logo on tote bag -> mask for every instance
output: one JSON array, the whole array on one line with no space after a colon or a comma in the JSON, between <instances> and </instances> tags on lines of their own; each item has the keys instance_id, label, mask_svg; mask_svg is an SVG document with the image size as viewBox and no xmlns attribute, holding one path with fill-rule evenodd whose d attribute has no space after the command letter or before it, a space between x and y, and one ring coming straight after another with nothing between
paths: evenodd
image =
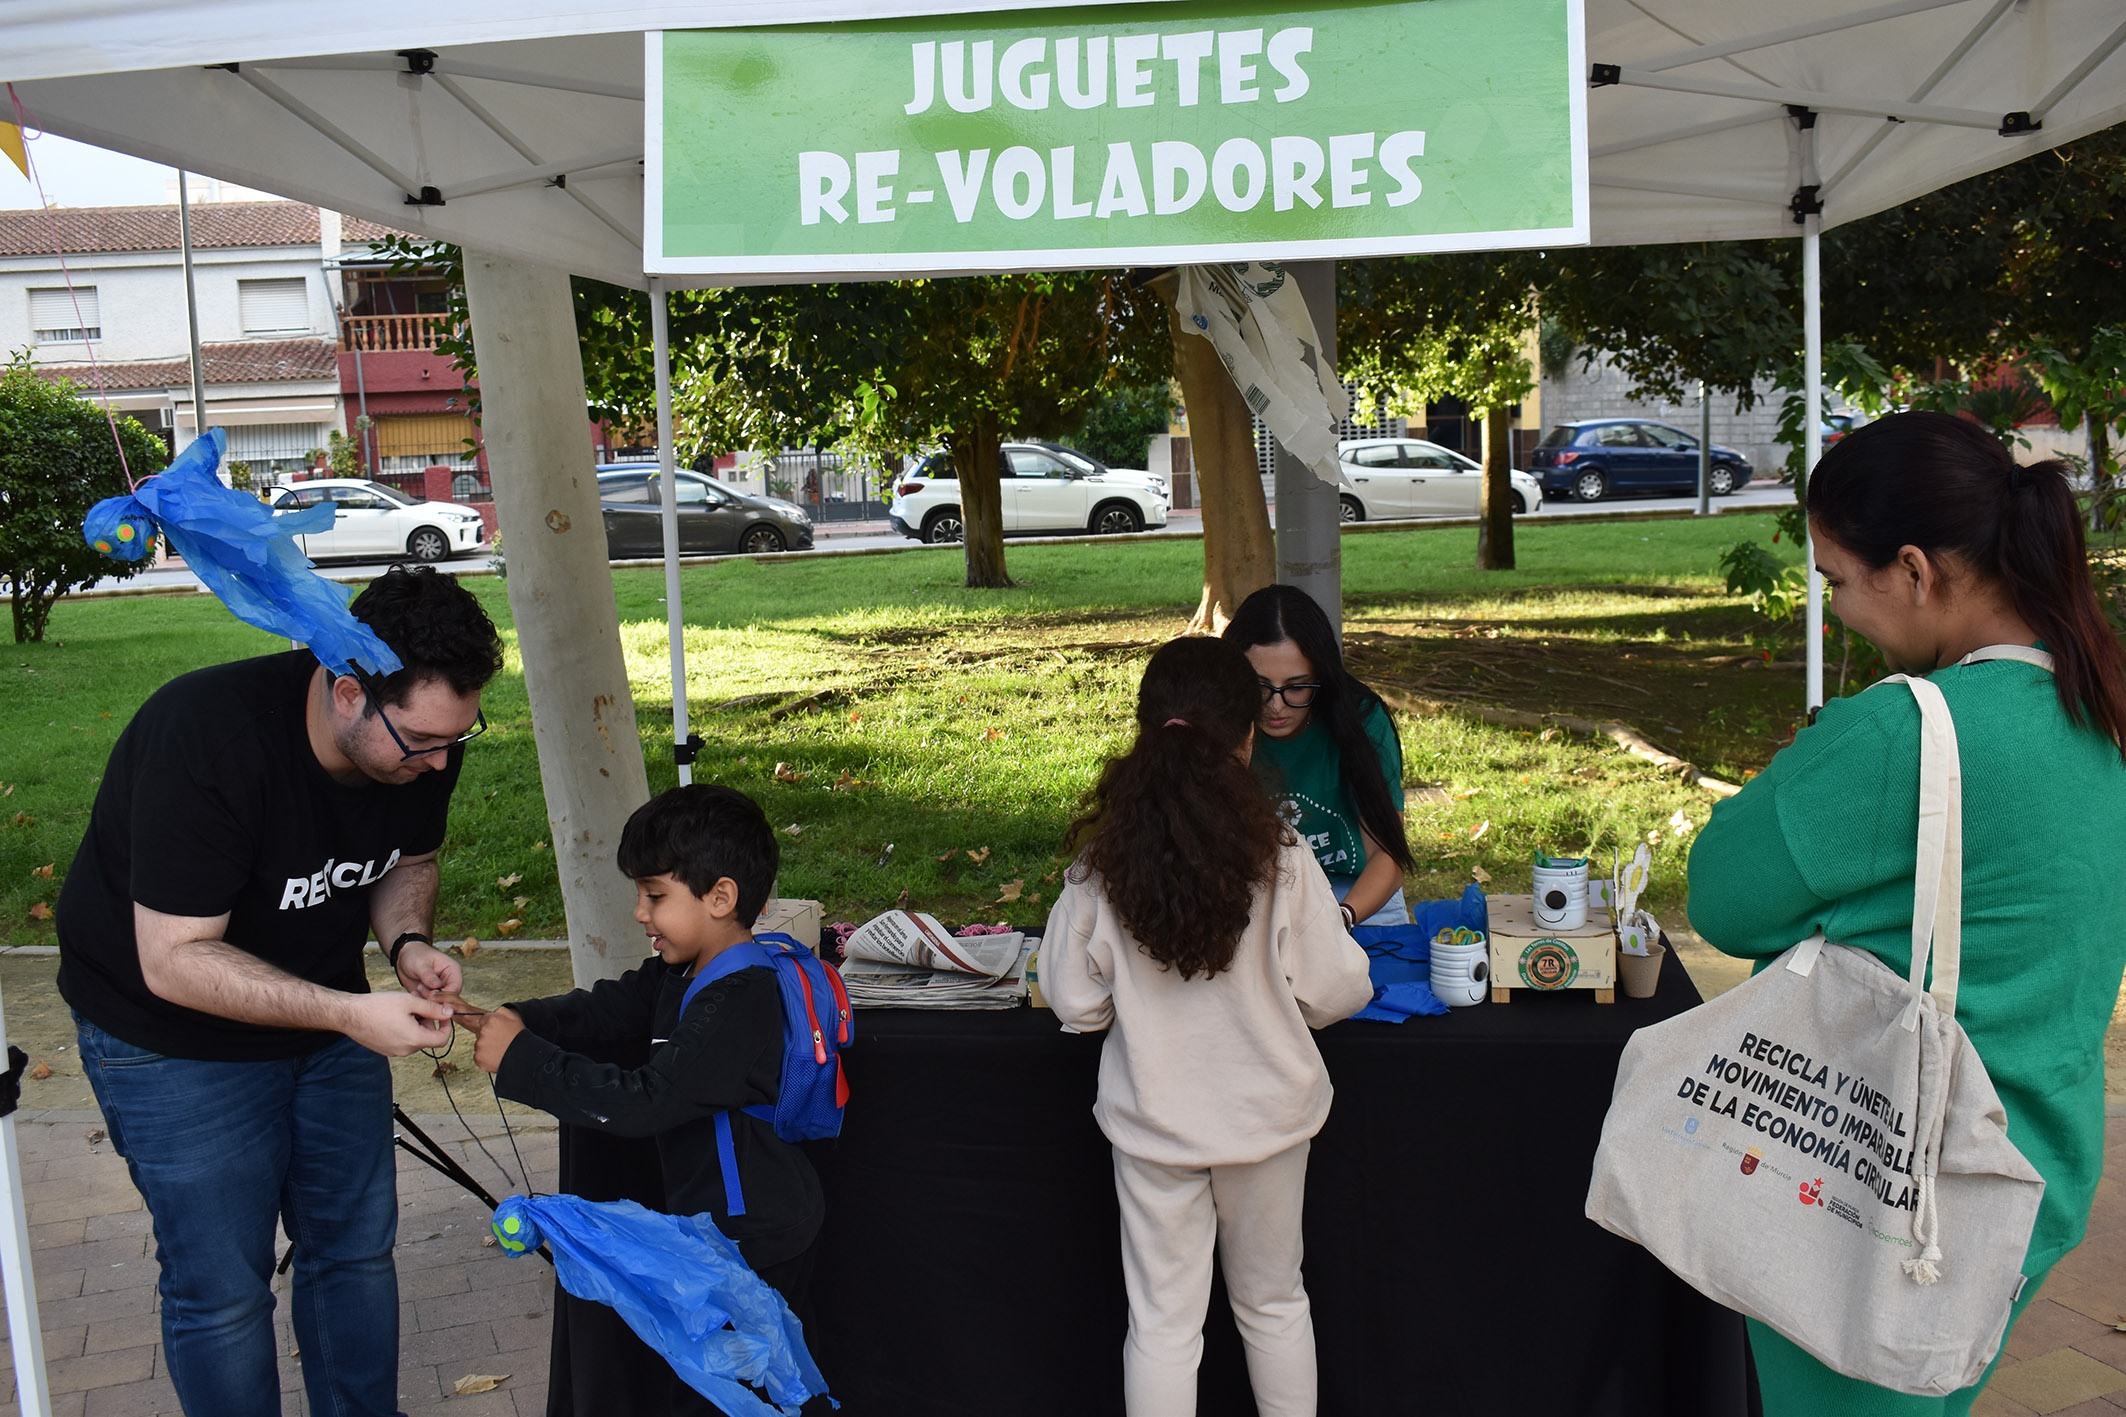
<instances>
[{"instance_id":1,"label":"logo on tote bag","mask_svg":"<svg viewBox=\"0 0 2126 1417\"><path fill-rule=\"evenodd\" d=\"M1745 1176L1754 1174L1764 1155L1760 1149L1752 1147L1745 1152L1740 1163L1740 1172Z\"/></svg>"},{"instance_id":2,"label":"logo on tote bag","mask_svg":"<svg viewBox=\"0 0 2126 1417\"><path fill-rule=\"evenodd\" d=\"M1806 1183L1802 1184L1799 1189L1799 1201L1805 1206L1815 1204L1821 1204L1821 1192L1823 1183L1821 1178L1817 1178L1812 1184Z\"/></svg>"}]
</instances>

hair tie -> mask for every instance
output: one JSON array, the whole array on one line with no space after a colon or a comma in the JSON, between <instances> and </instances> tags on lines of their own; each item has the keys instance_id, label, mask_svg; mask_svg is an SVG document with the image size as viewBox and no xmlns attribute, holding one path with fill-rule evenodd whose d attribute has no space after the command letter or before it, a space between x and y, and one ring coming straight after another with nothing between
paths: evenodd
<instances>
[{"instance_id":1,"label":"hair tie","mask_svg":"<svg viewBox=\"0 0 2126 1417\"><path fill-rule=\"evenodd\" d=\"M1166 720L1164 726L1190 726L1186 720L1178 717L1174 717Z\"/></svg>"}]
</instances>

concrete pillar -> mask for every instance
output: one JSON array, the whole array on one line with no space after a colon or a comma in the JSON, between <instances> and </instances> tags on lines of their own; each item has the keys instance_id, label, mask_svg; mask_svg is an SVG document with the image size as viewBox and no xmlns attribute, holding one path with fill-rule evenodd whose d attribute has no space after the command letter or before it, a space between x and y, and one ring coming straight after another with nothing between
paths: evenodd
<instances>
[{"instance_id":1,"label":"concrete pillar","mask_svg":"<svg viewBox=\"0 0 2126 1417\"><path fill-rule=\"evenodd\" d=\"M1340 500L1336 486L1324 484L1280 443L1276 450L1276 538L1279 582L1301 588L1319 604L1341 637L1341 599ZM1286 269L1296 280L1312 316L1321 347L1318 354L1325 364L1334 368L1336 353L1336 263L1332 260L1287 263Z\"/></svg>"},{"instance_id":2,"label":"concrete pillar","mask_svg":"<svg viewBox=\"0 0 2126 1417\"><path fill-rule=\"evenodd\" d=\"M613 862L624 819L648 797L646 775L622 650L588 430L579 344L566 272L467 249L463 274L480 369L483 436L491 461L496 510L508 566L507 587L530 704L577 985L621 975L643 955L641 928L632 918L636 892Z\"/></svg>"}]
</instances>

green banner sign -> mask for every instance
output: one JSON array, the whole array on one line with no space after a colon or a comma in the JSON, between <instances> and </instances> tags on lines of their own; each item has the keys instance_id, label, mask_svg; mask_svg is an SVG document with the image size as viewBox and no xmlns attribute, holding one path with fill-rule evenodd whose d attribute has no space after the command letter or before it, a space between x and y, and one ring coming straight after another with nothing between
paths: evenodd
<instances>
[{"instance_id":1,"label":"green banner sign","mask_svg":"<svg viewBox=\"0 0 2126 1417\"><path fill-rule=\"evenodd\" d=\"M1583 0L1400 0L1293 8L1183 1L831 25L658 32L648 36L646 271L739 281L781 277L868 276L1390 254L1586 242L1588 229Z\"/></svg>"}]
</instances>

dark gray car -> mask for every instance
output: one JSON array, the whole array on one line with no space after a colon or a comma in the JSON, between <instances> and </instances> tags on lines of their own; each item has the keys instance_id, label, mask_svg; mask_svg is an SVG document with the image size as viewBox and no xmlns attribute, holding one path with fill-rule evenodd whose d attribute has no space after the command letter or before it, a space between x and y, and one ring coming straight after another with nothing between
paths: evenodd
<instances>
[{"instance_id":1,"label":"dark gray car","mask_svg":"<svg viewBox=\"0 0 2126 1417\"><path fill-rule=\"evenodd\" d=\"M813 547L813 529L808 515L794 503L742 493L691 470L681 469L675 475L680 551L684 555L776 552ZM607 464L599 466L599 493L610 559L659 558L663 553L662 490L655 464Z\"/></svg>"}]
</instances>

